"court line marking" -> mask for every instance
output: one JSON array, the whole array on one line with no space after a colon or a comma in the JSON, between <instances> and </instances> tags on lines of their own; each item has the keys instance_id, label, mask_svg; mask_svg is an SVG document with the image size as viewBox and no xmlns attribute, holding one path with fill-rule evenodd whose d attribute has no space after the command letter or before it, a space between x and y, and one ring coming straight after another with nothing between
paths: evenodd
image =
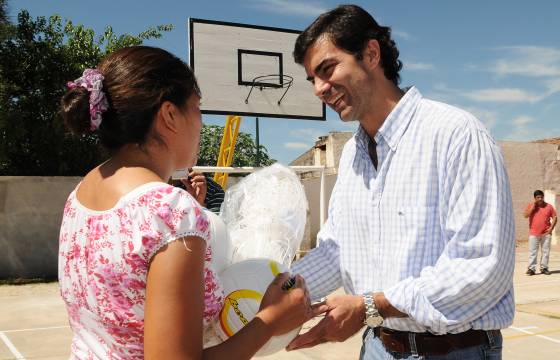
<instances>
[{"instance_id":1,"label":"court line marking","mask_svg":"<svg viewBox=\"0 0 560 360\"><path fill-rule=\"evenodd\" d=\"M524 333L516 335L504 336L505 341L506 340L513 340L521 338L532 337L539 335L547 334L558 333L560 332L560 328L556 328L556 329L547 330L534 333L535 334Z\"/></svg>"},{"instance_id":2,"label":"court line marking","mask_svg":"<svg viewBox=\"0 0 560 360\"><path fill-rule=\"evenodd\" d=\"M549 283L559 283L560 281L560 280L546 280L542 281L538 281L526 282L515 284L514 283L514 287L527 286L536 286Z\"/></svg>"},{"instance_id":3,"label":"court line marking","mask_svg":"<svg viewBox=\"0 0 560 360\"><path fill-rule=\"evenodd\" d=\"M11 352L15 357L15 359L21 360L25 360L25 358L23 356L17 349L14 345L9 339L3 332L0 332L0 337Z\"/></svg>"},{"instance_id":4,"label":"court line marking","mask_svg":"<svg viewBox=\"0 0 560 360\"><path fill-rule=\"evenodd\" d=\"M68 328L71 326L66 325L64 326L59 326L47 327L35 328L19 329L1 330L0 332L5 333L21 332L28 331L33 331L48 330L55 329Z\"/></svg>"},{"instance_id":5,"label":"court line marking","mask_svg":"<svg viewBox=\"0 0 560 360\"><path fill-rule=\"evenodd\" d=\"M556 332L560 331L560 329L554 329L537 333L532 332L525 329L512 326L509 327L509 328L517 331L547 340L548 340L552 342L560 344L560 340L548 337L548 336L541 335L539 334L545 333L549 333ZM509 337L510 339L514 337Z\"/></svg>"},{"instance_id":6,"label":"court line marking","mask_svg":"<svg viewBox=\"0 0 560 360\"><path fill-rule=\"evenodd\" d=\"M523 330L527 330L539 328L536 326L527 326L525 327L519 327L516 329Z\"/></svg>"},{"instance_id":7,"label":"court line marking","mask_svg":"<svg viewBox=\"0 0 560 360\"><path fill-rule=\"evenodd\" d=\"M525 304L517 304L516 307L516 312L523 313L521 314L526 314L542 316L551 318L556 319L560 319L560 313L558 312L534 310L530 306L538 303L527 303ZM560 299L558 300L550 300L553 301L559 301Z\"/></svg>"}]
</instances>

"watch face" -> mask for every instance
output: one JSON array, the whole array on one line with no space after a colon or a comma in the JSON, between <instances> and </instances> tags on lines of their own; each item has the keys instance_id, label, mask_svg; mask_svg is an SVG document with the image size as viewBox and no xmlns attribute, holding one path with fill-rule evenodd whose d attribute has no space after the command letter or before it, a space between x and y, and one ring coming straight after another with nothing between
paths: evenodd
<instances>
[{"instance_id":1,"label":"watch face","mask_svg":"<svg viewBox=\"0 0 560 360\"><path fill-rule=\"evenodd\" d=\"M383 322L383 318L380 316L372 316L366 319L366 326L374 328L380 326Z\"/></svg>"}]
</instances>

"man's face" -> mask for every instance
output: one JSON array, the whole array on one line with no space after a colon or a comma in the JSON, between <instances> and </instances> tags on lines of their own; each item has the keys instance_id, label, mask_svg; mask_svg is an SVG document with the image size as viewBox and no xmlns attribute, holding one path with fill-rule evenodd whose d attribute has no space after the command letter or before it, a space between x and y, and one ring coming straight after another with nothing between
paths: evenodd
<instances>
[{"instance_id":1,"label":"man's face","mask_svg":"<svg viewBox=\"0 0 560 360\"><path fill-rule=\"evenodd\" d=\"M542 205L544 203L544 199L542 195L538 195L534 197L535 201L535 204L540 205Z\"/></svg>"},{"instance_id":2,"label":"man's face","mask_svg":"<svg viewBox=\"0 0 560 360\"><path fill-rule=\"evenodd\" d=\"M371 110L370 100L374 93L370 71L363 61L357 60L355 56L335 46L328 37L322 36L308 49L303 64L307 74L307 79L313 84L315 94L338 114L343 121L360 120Z\"/></svg>"}]
</instances>

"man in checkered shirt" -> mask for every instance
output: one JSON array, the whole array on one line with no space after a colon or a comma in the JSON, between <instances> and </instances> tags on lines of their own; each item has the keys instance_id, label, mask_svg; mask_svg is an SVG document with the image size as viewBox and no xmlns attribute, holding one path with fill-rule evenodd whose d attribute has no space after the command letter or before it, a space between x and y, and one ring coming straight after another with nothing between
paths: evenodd
<instances>
[{"instance_id":1,"label":"man in checkered shirt","mask_svg":"<svg viewBox=\"0 0 560 360\"><path fill-rule=\"evenodd\" d=\"M509 183L499 148L483 125L472 115L455 107L423 98L415 87L402 90L398 87L401 64L397 47L391 37L390 28L378 25L372 16L358 6L344 5L319 16L297 39L294 52L295 61L303 65L317 96L338 113L343 121L357 120L360 124L358 131L346 144L340 160L337 182L331 196L328 219L318 236L317 247L293 266L293 271L304 276L313 300L319 300L343 285L346 295L328 297L314 308L326 316L308 332L297 337L289 346L289 350L313 346L326 341L344 341L366 325L360 359L419 358L456 359L501 358L502 337L500 330L512 324L514 312L512 277L514 265L514 227Z\"/></svg>"}]
</instances>

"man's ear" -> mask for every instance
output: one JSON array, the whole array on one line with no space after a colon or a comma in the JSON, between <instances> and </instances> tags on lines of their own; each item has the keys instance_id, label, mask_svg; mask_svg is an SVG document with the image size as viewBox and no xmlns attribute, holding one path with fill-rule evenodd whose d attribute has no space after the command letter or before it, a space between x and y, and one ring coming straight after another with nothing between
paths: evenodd
<instances>
[{"instance_id":1,"label":"man's ear","mask_svg":"<svg viewBox=\"0 0 560 360\"><path fill-rule=\"evenodd\" d=\"M169 101L165 101L161 105L156 118L157 126L164 130L170 131L174 133L178 133L179 110L174 104Z\"/></svg>"},{"instance_id":2,"label":"man's ear","mask_svg":"<svg viewBox=\"0 0 560 360\"><path fill-rule=\"evenodd\" d=\"M363 51L363 61L366 65L372 69L376 68L379 64L381 60L380 47L379 42L375 39L370 39L366 44Z\"/></svg>"}]
</instances>

